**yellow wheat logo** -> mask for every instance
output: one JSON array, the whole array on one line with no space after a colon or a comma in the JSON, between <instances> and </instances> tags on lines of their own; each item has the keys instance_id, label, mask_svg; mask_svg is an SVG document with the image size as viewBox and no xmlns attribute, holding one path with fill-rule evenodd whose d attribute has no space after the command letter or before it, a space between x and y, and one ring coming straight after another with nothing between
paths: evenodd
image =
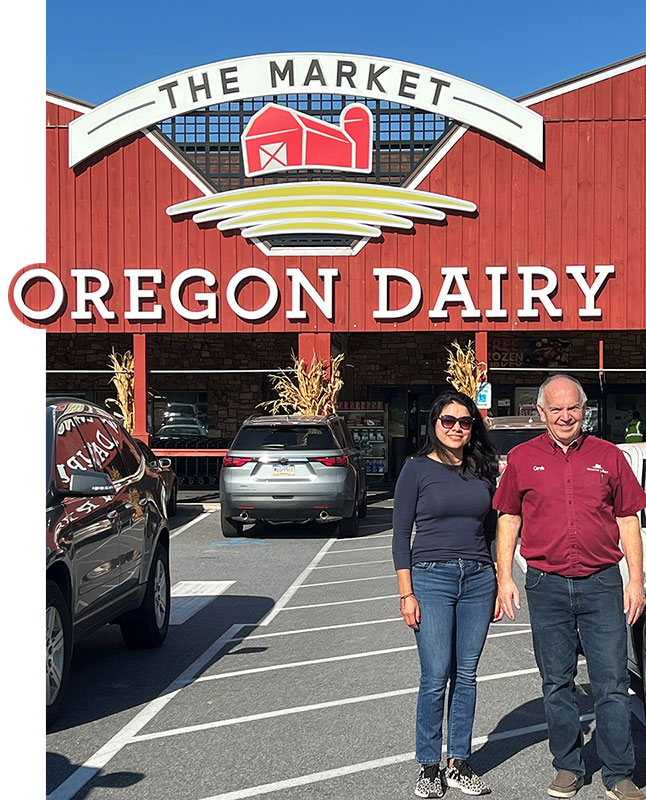
<instances>
[{"instance_id":1,"label":"yellow wheat logo","mask_svg":"<svg viewBox=\"0 0 646 800\"><path fill-rule=\"evenodd\" d=\"M217 228L223 231L238 230L246 238L292 234L316 233L349 235L374 238L380 236L382 227L409 229L413 227L413 219L442 221L446 215L443 209L462 212L472 212L477 209L474 203L454 197L397 187L343 182L297 182L232 190L175 204L166 210L170 216L192 214L196 224L217 221Z\"/></svg>"}]
</instances>

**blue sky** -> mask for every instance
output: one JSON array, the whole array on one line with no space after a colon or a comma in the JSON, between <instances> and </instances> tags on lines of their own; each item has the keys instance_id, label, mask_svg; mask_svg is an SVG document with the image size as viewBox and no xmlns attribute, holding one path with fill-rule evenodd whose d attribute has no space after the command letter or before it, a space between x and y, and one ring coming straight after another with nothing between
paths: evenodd
<instances>
[{"instance_id":1,"label":"blue sky","mask_svg":"<svg viewBox=\"0 0 646 800\"><path fill-rule=\"evenodd\" d=\"M642 52L646 49L646 1L620 0L614 5L596 0L545 0L539 4L507 0L430 2L422 0L413 3L355 0L327 0L318 3L289 0L249 0L242 2L179 3L112 0L108 3L73 0L49 0L47 7L47 88L97 104L135 87L183 69L224 59L259 53L294 51L328 51L377 55L416 63L463 77L513 98Z\"/></svg>"}]
</instances>

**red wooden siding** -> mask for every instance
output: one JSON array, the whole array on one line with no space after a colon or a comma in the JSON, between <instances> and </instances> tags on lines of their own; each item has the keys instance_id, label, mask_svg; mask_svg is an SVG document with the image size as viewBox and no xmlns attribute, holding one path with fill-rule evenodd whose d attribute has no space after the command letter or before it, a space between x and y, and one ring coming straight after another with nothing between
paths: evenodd
<instances>
[{"instance_id":1,"label":"red wooden siding","mask_svg":"<svg viewBox=\"0 0 646 800\"><path fill-rule=\"evenodd\" d=\"M54 331L89 330L256 332L303 331L451 330L644 329L646 323L646 70L642 67L536 104L534 108L545 117L545 163L541 165L477 132L468 130L418 188L454 195L477 203L478 213L470 217L449 213L446 224L415 223L414 233L384 232L382 240L367 244L355 257L268 257L241 236L198 227L191 219L173 221L164 210L170 205L202 194L144 135L135 136L76 170L67 168L67 124L77 114L50 102L47 111L47 267L60 276L73 305L75 285L69 273L72 268L91 267L107 271L116 290L107 305L117 313L117 321L73 322L67 313L47 328ZM224 290L234 273L250 265L263 268L275 278L281 294L281 308L270 318L254 324L240 320L227 306ZM422 283L423 301L418 314L404 321L379 323L371 315L377 307L378 287L372 269L384 265L413 271ZM217 276L218 320L204 323L184 321L171 310L170 285L179 271L204 266ZM328 321L306 295L303 302L310 319L305 323L290 323L284 312L291 304L291 282L285 275L286 268L299 268L322 289L315 269L333 266L341 273L335 285L335 321ZM514 313L522 304L522 285L515 272L518 265L545 265L559 276L559 292L552 300L565 311L563 321L552 321L539 304L539 320L520 322ZM129 324L123 315L129 304L124 268L161 268L165 275L164 287L157 287L157 300L166 310L162 323ZM442 283L442 266L468 266L468 287L483 317L478 321L463 321L459 307L449 307L450 321L437 323L427 317ZM586 264L591 283L594 265L614 264L616 270L601 296L602 320L580 320L577 311L584 299L574 280L566 275L565 266ZM507 266L509 273L503 287L503 305L510 312L507 321L488 321L483 312L490 307L491 280L484 274L486 266ZM238 300L244 305L262 303L267 289L254 281L241 289ZM409 288L393 281L391 295L400 306L408 302ZM188 293L209 290L200 282L192 284Z\"/></svg>"}]
</instances>

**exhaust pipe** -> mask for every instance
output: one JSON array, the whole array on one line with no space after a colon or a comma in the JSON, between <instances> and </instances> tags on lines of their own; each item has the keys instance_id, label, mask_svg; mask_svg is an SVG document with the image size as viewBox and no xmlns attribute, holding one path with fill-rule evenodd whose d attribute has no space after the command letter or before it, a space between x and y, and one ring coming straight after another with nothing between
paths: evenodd
<instances>
[{"instance_id":1,"label":"exhaust pipe","mask_svg":"<svg viewBox=\"0 0 646 800\"><path fill-rule=\"evenodd\" d=\"M326 520L329 516L328 512L324 510L322 510L319 515L319 519L324 520Z\"/></svg>"},{"instance_id":2,"label":"exhaust pipe","mask_svg":"<svg viewBox=\"0 0 646 800\"><path fill-rule=\"evenodd\" d=\"M248 520L249 516L247 511L242 511L239 516L244 521Z\"/></svg>"}]
</instances>

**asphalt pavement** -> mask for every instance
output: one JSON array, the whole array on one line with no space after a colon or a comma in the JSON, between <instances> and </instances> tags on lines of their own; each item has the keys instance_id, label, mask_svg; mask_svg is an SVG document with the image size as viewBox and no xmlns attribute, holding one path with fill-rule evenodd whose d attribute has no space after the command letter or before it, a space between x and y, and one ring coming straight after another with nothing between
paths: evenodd
<instances>
[{"instance_id":1,"label":"asphalt pavement","mask_svg":"<svg viewBox=\"0 0 646 800\"><path fill-rule=\"evenodd\" d=\"M167 800L230 800L267 795L270 800L294 800L309 796L348 800L412 798L417 770L414 759L414 719L419 670L413 635L399 616L398 591L390 554L392 497L385 491L371 493L369 510L355 539L336 539L332 525L279 526L259 525L246 528L242 537L228 541L221 536L216 498L184 498L171 533L171 568L173 588L173 623L162 649L132 652L123 645L118 628L104 628L76 646L69 700L55 728L47 734L47 800ZM492 625L480 665L472 765L493 788L492 797L507 800L544 797L553 773L525 602L516 620ZM593 701L582 658L576 683L585 738L586 784L577 796L583 799L604 797L594 743ZM646 729L640 698L633 696L633 728L638 764L636 782L646 785ZM459 790L449 789L447 798L461 796Z\"/></svg>"}]
</instances>

